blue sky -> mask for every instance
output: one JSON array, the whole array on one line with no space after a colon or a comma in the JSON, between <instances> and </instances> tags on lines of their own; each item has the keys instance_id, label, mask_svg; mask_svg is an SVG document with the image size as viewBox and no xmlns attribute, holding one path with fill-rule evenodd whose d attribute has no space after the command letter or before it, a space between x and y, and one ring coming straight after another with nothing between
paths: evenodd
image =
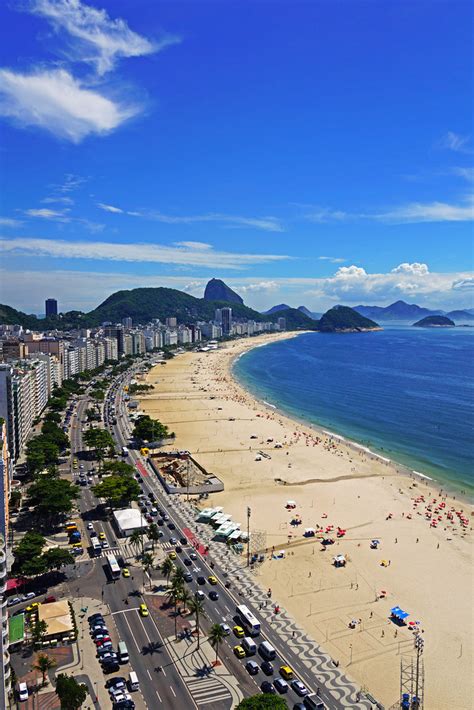
<instances>
[{"instance_id":1,"label":"blue sky","mask_svg":"<svg viewBox=\"0 0 474 710\"><path fill-rule=\"evenodd\" d=\"M0 24L4 29L0 52L1 301L30 312L41 312L44 297L58 297L61 309L91 309L117 288L170 285L200 296L209 277L221 277L240 292L247 304L262 309L281 302L322 310L334 304L389 303L399 298L436 307L472 306L473 280L472 223L473 216L472 55L472 6L470 2L324 0L320 2L155 2L151 0L25 0L0 3Z\"/></svg>"}]
</instances>

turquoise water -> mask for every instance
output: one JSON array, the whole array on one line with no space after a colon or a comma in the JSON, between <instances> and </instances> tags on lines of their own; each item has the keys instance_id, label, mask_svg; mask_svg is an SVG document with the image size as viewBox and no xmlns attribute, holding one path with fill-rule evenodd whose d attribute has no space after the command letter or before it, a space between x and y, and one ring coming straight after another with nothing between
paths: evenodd
<instances>
[{"instance_id":1,"label":"turquoise water","mask_svg":"<svg viewBox=\"0 0 474 710\"><path fill-rule=\"evenodd\" d=\"M234 364L234 373L244 386L279 409L302 420L337 432L405 465L459 490L474 493L474 329L425 330L406 327L389 327L380 332L345 334L304 334L295 338L256 348L241 356Z\"/></svg>"}]
</instances>

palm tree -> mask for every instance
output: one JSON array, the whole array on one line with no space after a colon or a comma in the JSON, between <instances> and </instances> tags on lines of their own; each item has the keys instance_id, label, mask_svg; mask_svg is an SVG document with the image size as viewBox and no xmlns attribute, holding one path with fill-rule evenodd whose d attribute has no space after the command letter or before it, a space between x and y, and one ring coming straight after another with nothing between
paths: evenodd
<instances>
[{"instance_id":1,"label":"palm tree","mask_svg":"<svg viewBox=\"0 0 474 710\"><path fill-rule=\"evenodd\" d=\"M160 567L160 570L162 574L166 577L167 584L168 586L170 576L175 568L175 566L172 561L168 556L163 562Z\"/></svg>"},{"instance_id":2,"label":"palm tree","mask_svg":"<svg viewBox=\"0 0 474 710\"><path fill-rule=\"evenodd\" d=\"M183 608L181 610L180 608L180 613L184 612L189 607L190 601L191 601L193 597L191 593L187 587L182 587L179 601L183 604Z\"/></svg>"},{"instance_id":3,"label":"palm tree","mask_svg":"<svg viewBox=\"0 0 474 710\"><path fill-rule=\"evenodd\" d=\"M179 566L180 567L176 567L172 575L172 584L180 587L181 589L184 585L185 581L185 572L183 568Z\"/></svg>"},{"instance_id":4,"label":"palm tree","mask_svg":"<svg viewBox=\"0 0 474 710\"><path fill-rule=\"evenodd\" d=\"M199 619L200 615L205 615L203 601L197 597L193 597L189 603L189 607L191 614L195 614L196 618L197 647L198 651L200 647L200 628Z\"/></svg>"},{"instance_id":5,"label":"palm tree","mask_svg":"<svg viewBox=\"0 0 474 710\"><path fill-rule=\"evenodd\" d=\"M177 584L173 582L170 588L167 593L167 597L170 603L174 604L174 617L175 635L176 640L177 638L177 618L178 614L177 610L177 606L181 598L182 589L181 585Z\"/></svg>"},{"instance_id":6,"label":"palm tree","mask_svg":"<svg viewBox=\"0 0 474 710\"><path fill-rule=\"evenodd\" d=\"M216 658L215 662L217 665L218 657L218 651L220 642L224 639L225 635L223 630L220 624L214 623L211 627L209 635L209 639L211 646L215 647L216 653Z\"/></svg>"},{"instance_id":7,"label":"palm tree","mask_svg":"<svg viewBox=\"0 0 474 710\"><path fill-rule=\"evenodd\" d=\"M34 665L33 663L32 669L42 672L42 684L44 687L46 680L46 675L50 669L54 668L57 664L55 660L47 655L39 653L37 659Z\"/></svg>"},{"instance_id":8,"label":"palm tree","mask_svg":"<svg viewBox=\"0 0 474 710\"><path fill-rule=\"evenodd\" d=\"M144 553L142 556L141 561L144 572L148 574L149 570L153 567L153 556L149 553ZM150 585L150 589L151 587L151 577L149 577Z\"/></svg>"},{"instance_id":9,"label":"palm tree","mask_svg":"<svg viewBox=\"0 0 474 710\"><path fill-rule=\"evenodd\" d=\"M149 539L152 543L152 552L154 553L155 548L155 544L159 539L160 537L158 527L156 523L152 523L148 526L147 531L147 535Z\"/></svg>"},{"instance_id":10,"label":"palm tree","mask_svg":"<svg viewBox=\"0 0 474 710\"><path fill-rule=\"evenodd\" d=\"M136 547L137 549L140 545L140 543L143 543L143 534L142 530L138 529L134 530L130 537L130 543Z\"/></svg>"}]
</instances>

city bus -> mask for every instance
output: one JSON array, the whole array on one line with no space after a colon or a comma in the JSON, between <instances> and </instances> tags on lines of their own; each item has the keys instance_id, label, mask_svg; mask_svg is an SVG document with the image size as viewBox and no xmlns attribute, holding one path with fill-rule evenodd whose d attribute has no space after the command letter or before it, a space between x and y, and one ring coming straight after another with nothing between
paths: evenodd
<instances>
[{"instance_id":1,"label":"city bus","mask_svg":"<svg viewBox=\"0 0 474 710\"><path fill-rule=\"evenodd\" d=\"M107 555L107 560L110 573L112 578L116 579L120 578L121 572L120 567L114 555L110 554L111 555Z\"/></svg>"},{"instance_id":2,"label":"city bus","mask_svg":"<svg viewBox=\"0 0 474 710\"><path fill-rule=\"evenodd\" d=\"M246 605L240 605L236 607L236 612L241 622L242 626L246 629L250 636L255 636L259 635L260 631L260 623Z\"/></svg>"}]
</instances>

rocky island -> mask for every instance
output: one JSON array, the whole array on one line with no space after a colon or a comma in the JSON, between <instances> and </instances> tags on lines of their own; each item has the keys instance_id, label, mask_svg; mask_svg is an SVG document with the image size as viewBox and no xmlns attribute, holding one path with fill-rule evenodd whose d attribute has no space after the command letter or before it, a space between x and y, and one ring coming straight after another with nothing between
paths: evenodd
<instances>
[{"instance_id":1,"label":"rocky island","mask_svg":"<svg viewBox=\"0 0 474 710\"><path fill-rule=\"evenodd\" d=\"M363 332L377 330L381 329L377 323L363 316L353 309L349 307L338 305L327 311L320 319L318 323L318 330L322 332L334 332L338 333L359 332Z\"/></svg>"},{"instance_id":2,"label":"rocky island","mask_svg":"<svg viewBox=\"0 0 474 710\"><path fill-rule=\"evenodd\" d=\"M413 327L455 327L455 323L449 318L445 316L439 315L435 315L431 316L428 316L420 320L413 324Z\"/></svg>"}]
</instances>

